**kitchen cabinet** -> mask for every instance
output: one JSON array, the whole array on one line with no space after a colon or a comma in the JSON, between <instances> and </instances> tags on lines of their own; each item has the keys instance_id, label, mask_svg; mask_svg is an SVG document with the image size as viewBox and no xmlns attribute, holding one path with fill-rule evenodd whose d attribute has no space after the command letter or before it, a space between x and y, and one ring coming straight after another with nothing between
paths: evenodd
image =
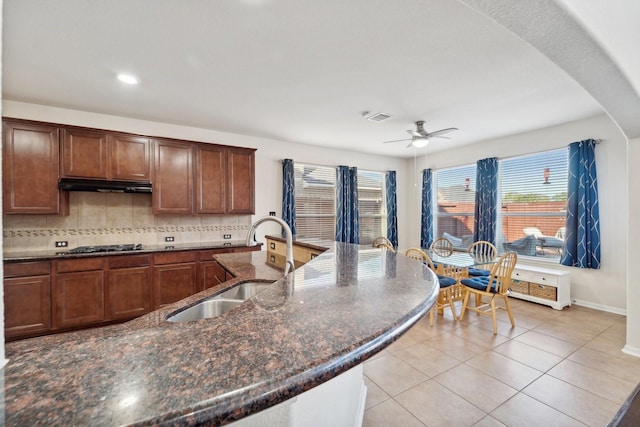
<instances>
[{"instance_id":1,"label":"kitchen cabinet","mask_svg":"<svg viewBox=\"0 0 640 427\"><path fill-rule=\"evenodd\" d=\"M232 214L255 214L255 196L254 192L255 188L255 150L241 148L229 147L227 150L227 208L226 212Z\"/></svg>"},{"instance_id":2,"label":"kitchen cabinet","mask_svg":"<svg viewBox=\"0 0 640 427\"><path fill-rule=\"evenodd\" d=\"M151 307L151 281L150 254L142 255L128 255L109 257L108 262L107 283L105 299L107 316L107 320L130 319L148 313Z\"/></svg>"},{"instance_id":3,"label":"kitchen cabinet","mask_svg":"<svg viewBox=\"0 0 640 427\"><path fill-rule=\"evenodd\" d=\"M68 192L58 190L60 135L61 129L54 125L8 120L3 120L3 209L5 214L68 214Z\"/></svg>"},{"instance_id":4,"label":"kitchen cabinet","mask_svg":"<svg viewBox=\"0 0 640 427\"><path fill-rule=\"evenodd\" d=\"M215 260L213 258L217 254L234 251L234 249L216 249L214 250L210 250L200 251L199 256L198 279L198 291L210 288L231 279L233 276L229 273Z\"/></svg>"},{"instance_id":5,"label":"kitchen cabinet","mask_svg":"<svg viewBox=\"0 0 640 427\"><path fill-rule=\"evenodd\" d=\"M267 265L282 269L285 267L286 255L286 240L275 236L265 236L267 247ZM316 257L326 250L315 246L310 246L301 242L293 241L293 253L295 268L298 268Z\"/></svg>"},{"instance_id":6,"label":"kitchen cabinet","mask_svg":"<svg viewBox=\"0 0 640 427\"><path fill-rule=\"evenodd\" d=\"M224 214L226 211L226 200L227 184L226 169L227 149L221 146L205 144L196 144L195 149L196 162L195 175L195 197L196 203L195 212L199 214Z\"/></svg>"},{"instance_id":7,"label":"kitchen cabinet","mask_svg":"<svg viewBox=\"0 0 640 427\"><path fill-rule=\"evenodd\" d=\"M55 272L52 295L53 299L53 329L61 329L82 326L105 321L104 296L104 257L91 258L60 260L54 261Z\"/></svg>"},{"instance_id":8,"label":"kitchen cabinet","mask_svg":"<svg viewBox=\"0 0 640 427\"><path fill-rule=\"evenodd\" d=\"M154 214L191 214L193 210L193 144L175 141L156 140L154 146L155 156L154 167L153 210Z\"/></svg>"},{"instance_id":9,"label":"kitchen cabinet","mask_svg":"<svg viewBox=\"0 0 640 427\"><path fill-rule=\"evenodd\" d=\"M4 273L4 306L5 338L10 339L21 337L33 336L49 332L51 328L51 297L50 274L50 262L46 261L5 264Z\"/></svg>"},{"instance_id":10,"label":"kitchen cabinet","mask_svg":"<svg viewBox=\"0 0 640 427\"><path fill-rule=\"evenodd\" d=\"M196 251L182 251L154 255L153 260L154 265L153 274L154 298L154 309L170 304L197 293L196 255Z\"/></svg>"},{"instance_id":11,"label":"kitchen cabinet","mask_svg":"<svg viewBox=\"0 0 640 427\"><path fill-rule=\"evenodd\" d=\"M63 141L61 154L62 162L62 176L66 178L83 178L104 179L108 179L108 163L107 132L103 131L75 128L65 128L63 131Z\"/></svg>"}]
</instances>

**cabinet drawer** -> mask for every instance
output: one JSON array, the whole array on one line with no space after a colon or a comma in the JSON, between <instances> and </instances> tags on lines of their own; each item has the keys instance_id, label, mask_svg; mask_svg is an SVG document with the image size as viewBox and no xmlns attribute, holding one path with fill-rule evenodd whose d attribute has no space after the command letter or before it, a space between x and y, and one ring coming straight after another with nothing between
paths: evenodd
<instances>
[{"instance_id":1,"label":"cabinet drawer","mask_svg":"<svg viewBox=\"0 0 640 427\"><path fill-rule=\"evenodd\" d=\"M541 298L550 300L555 301L557 300L557 288L553 286L548 286L542 285L535 283L530 283L529 288L529 295L534 296Z\"/></svg>"},{"instance_id":2,"label":"cabinet drawer","mask_svg":"<svg viewBox=\"0 0 640 427\"><path fill-rule=\"evenodd\" d=\"M4 263L4 277L22 277L27 276L50 275L50 261L38 261L36 262L12 263Z\"/></svg>"},{"instance_id":3,"label":"cabinet drawer","mask_svg":"<svg viewBox=\"0 0 640 427\"><path fill-rule=\"evenodd\" d=\"M528 281L532 281L532 276L533 276L531 272L522 270L514 269L512 273L512 278L518 280Z\"/></svg>"},{"instance_id":4,"label":"cabinet drawer","mask_svg":"<svg viewBox=\"0 0 640 427\"><path fill-rule=\"evenodd\" d=\"M74 272L100 270L104 270L104 258L88 258L86 259L78 259L60 260L56 262L57 266L56 271L57 273Z\"/></svg>"},{"instance_id":5,"label":"cabinet drawer","mask_svg":"<svg viewBox=\"0 0 640 427\"><path fill-rule=\"evenodd\" d=\"M154 254L154 264L158 265L167 264L181 263L190 262L195 262L196 258L197 252L193 251L184 251L182 252L174 252L158 254Z\"/></svg>"},{"instance_id":6,"label":"cabinet drawer","mask_svg":"<svg viewBox=\"0 0 640 427\"><path fill-rule=\"evenodd\" d=\"M529 283L530 282L521 280L513 279L510 287L513 292L517 292L518 293L528 295L529 293Z\"/></svg>"},{"instance_id":7,"label":"cabinet drawer","mask_svg":"<svg viewBox=\"0 0 640 427\"><path fill-rule=\"evenodd\" d=\"M544 285L548 285L557 286L557 276L543 274L533 273L530 281L534 283L538 283Z\"/></svg>"},{"instance_id":8,"label":"cabinet drawer","mask_svg":"<svg viewBox=\"0 0 640 427\"><path fill-rule=\"evenodd\" d=\"M113 257L110 257L108 263L110 269L118 269L136 267L148 266L150 263L150 255L146 254L147 255L129 255Z\"/></svg>"}]
</instances>

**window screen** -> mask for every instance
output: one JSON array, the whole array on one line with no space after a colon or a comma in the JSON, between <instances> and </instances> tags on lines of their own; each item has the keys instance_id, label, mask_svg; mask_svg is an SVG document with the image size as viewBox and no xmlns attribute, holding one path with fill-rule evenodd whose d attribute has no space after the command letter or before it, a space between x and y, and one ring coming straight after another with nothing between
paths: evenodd
<instances>
[{"instance_id":1,"label":"window screen","mask_svg":"<svg viewBox=\"0 0 640 427\"><path fill-rule=\"evenodd\" d=\"M436 228L437 232L436 237L441 237L446 233L448 238L455 237L454 245L459 242L470 242L474 231L474 223L476 168L475 164L461 167L440 170L436 172L437 198Z\"/></svg>"},{"instance_id":2,"label":"window screen","mask_svg":"<svg viewBox=\"0 0 640 427\"><path fill-rule=\"evenodd\" d=\"M294 167L295 177L295 193L297 237L304 238L317 238L335 240L336 204L336 169L332 167L295 163Z\"/></svg>"}]
</instances>

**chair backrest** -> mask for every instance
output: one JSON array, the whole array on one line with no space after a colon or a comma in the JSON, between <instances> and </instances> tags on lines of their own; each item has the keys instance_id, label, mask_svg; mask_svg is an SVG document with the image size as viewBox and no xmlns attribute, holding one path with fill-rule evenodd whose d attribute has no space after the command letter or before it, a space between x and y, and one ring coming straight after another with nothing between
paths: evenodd
<instances>
[{"instance_id":1,"label":"chair backrest","mask_svg":"<svg viewBox=\"0 0 640 427\"><path fill-rule=\"evenodd\" d=\"M390 244L382 242L383 243L379 243L375 246L378 248L383 248L391 252L395 252L395 251L394 247Z\"/></svg>"},{"instance_id":2,"label":"chair backrest","mask_svg":"<svg viewBox=\"0 0 640 427\"><path fill-rule=\"evenodd\" d=\"M453 252L453 245L451 241L443 237L440 237L433 242L430 247L430 250L434 253L441 256L450 256Z\"/></svg>"},{"instance_id":3,"label":"chair backrest","mask_svg":"<svg viewBox=\"0 0 640 427\"><path fill-rule=\"evenodd\" d=\"M475 262L482 264L488 264L493 262L497 256L497 250L495 246L491 243L487 241L478 241L471 245L468 251L469 255L473 258Z\"/></svg>"},{"instance_id":4,"label":"chair backrest","mask_svg":"<svg viewBox=\"0 0 640 427\"><path fill-rule=\"evenodd\" d=\"M432 271L435 271L434 265L432 261L428 255L422 250L418 248L410 248L406 250L405 255L410 258L415 259L426 264Z\"/></svg>"},{"instance_id":5,"label":"chair backrest","mask_svg":"<svg viewBox=\"0 0 640 427\"><path fill-rule=\"evenodd\" d=\"M380 236L380 237L375 238L372 243L372 246L375 247L379 247L378 245L382 243L389 245L389 246L393 247L392 243L385 237L384 236Z\"/></svg>"},{"instance_id":6,"label":"chair backrest","mask_svg":"<svg viewBox=\"0 0 640 427\"><path fill-rule=\"evenodd\" d=\"M496 293L505 294L508 292L511 281L511 276L517 261L517 253L512 251L506 253L496 262L491 270L488 283L487 292L490 290L491 286L495 281L496 284Z\"/></svg>"}]
</instances>

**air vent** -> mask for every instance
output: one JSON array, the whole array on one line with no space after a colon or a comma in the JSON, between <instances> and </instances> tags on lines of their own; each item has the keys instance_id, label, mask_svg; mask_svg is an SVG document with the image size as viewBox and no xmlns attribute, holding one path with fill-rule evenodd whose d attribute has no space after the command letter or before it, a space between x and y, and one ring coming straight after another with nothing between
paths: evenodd
<instances>
[{"instance_id":1,"label":"air vent","mask_svg":"<svg viewBox=\"0 0 640 427\"><path fill-rule=\"evenodd\" d=\"M364 118L370 121L379 122L383 121L391 117L389 114L378 112L373 113L369 112L365 112L363 115Z\"/></svg>"}]
</instances>

